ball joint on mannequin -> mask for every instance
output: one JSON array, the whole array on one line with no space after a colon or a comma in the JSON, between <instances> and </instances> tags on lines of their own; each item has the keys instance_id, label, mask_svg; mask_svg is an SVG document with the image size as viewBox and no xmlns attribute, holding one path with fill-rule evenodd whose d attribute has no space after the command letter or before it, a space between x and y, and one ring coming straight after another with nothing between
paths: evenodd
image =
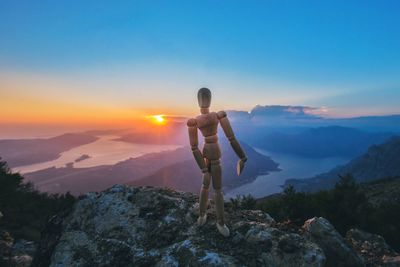
<instances>
[{"instance_id":1,"label":"ball joint on mannequin","mask_svg":"<svg viewBox=\"0 0 400 267\"><path fill-rule=\"evenodd\" d=\"M201 114L194 118L188 120L187 124L191 148L196 161L203 174L203 182L199 198L199 217L197 221L199 225L205 224L207 219L207 215L206 211L208 202L208 194L211 181L214 191L214 198L217 221L217 230L224 236L229 236L229 228L226 226L224 216L224 200L222 190L222 177L220 161L221 155L221 151L219 146L217 132L219 123L223 130L233 149L239 158L237 168L238 176L242 172L247 158L244 152L236 138L226 114L224 111L214 112L210 112L209 109L211 102L211 91L206 88L201 88L198 92L198 102ZM204 146L201 152L198 146L198 129L204 137Z\"/></svg>"}]
</instances>

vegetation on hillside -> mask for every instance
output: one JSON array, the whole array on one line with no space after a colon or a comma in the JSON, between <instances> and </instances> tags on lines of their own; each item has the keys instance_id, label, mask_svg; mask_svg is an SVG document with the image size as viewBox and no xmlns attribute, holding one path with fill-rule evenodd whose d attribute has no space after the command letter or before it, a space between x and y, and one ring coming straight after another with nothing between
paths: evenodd
<instances>
[{"instance_id":1,"label":"vegetation on hillside","mask_svg":"<svg viewBox=\"0 0 400 267\"><path fill-rule=\"evenodd\" d=\"M32 184L24 182L23 177L17 173L12 173L5 162L0 160L0 210L4 216L0 221L0 228L9 231L14 238L20 238L35 241L40 240L40 234L49 218L54 215L63 210L69 210L75 201L74 197L68 193L64 195L50 195L46 193L42 193L35 190Z\"/></svg>"},{"instance_id":2,"label":"vegetation on hillside","mask_svg":"<svg viewBox=\"0 0 400 267\"><path fill-rule=\"evenodd\" d=\"M285 189L281 196L268 198L258 201L254 208L260 209L268 213L278 221L289 221L300 226L308 219L315 216L321 216L329 220L343 236L350 229L355 227L371 233L382 235L393 248L398 251L400 250L400 203L392 201L383 201L377 204L372 204L366 196L366 192L361 185L356 183L352 175L340 176L340 180L333 189L313 193L297 192L290 186ZM246 202L249 202L248 197Z\"/></svg>"}]
</instances>

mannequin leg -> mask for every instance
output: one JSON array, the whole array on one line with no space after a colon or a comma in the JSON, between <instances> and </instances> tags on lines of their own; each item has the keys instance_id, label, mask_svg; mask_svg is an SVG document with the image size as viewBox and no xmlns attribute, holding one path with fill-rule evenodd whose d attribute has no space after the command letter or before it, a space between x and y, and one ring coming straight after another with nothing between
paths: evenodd
<instances>
[{"instance_id":1,"label":"mannequin leg","mask_svg":"<svg viewBox=\"0 0 400 267\"><path fill-rule=\"evenodd\" d=\"M209 172L207 172L203 174L203 182L202 187L200 191L199 198L199 214L201 217L205 215L208 203L208 198L210 181L211 177Z\"/></svg>"},{"instance_id":2,"label":"mannequin leg","mask_svg":"<svg viewBox=\"0 0 400 267\"><path fill-rule=\"evenodd\" d=\"M215 203L217 220L217 224L216 225L218 230L223 236L228 237L230 234L229 228L225 225L224 214L224 201L221 186L222 188L222 176L220 162L219 160L212 160L211 163L211 173L213 185L215 193L214 199Z\"/></svg>"},{"instance_id":3,"label":"mannequin leg","mask_svg":"<svg viewBox=\"0 0 400 267\"><path fill-rule=\"evenodd\" d=\"M221 189L222 185L222 175L221 171L220 160L212 160L211 163L211 172L212 180L214 191L214 199L215 203L217 220L218 224L223 225L224 225L224 201L222 191Z\"/></svg>"}]
</instances>

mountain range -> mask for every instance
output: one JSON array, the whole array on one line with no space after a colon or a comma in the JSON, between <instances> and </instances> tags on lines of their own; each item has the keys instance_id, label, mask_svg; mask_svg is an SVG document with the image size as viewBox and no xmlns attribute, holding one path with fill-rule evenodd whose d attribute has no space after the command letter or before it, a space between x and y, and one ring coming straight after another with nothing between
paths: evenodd
<instances>
[{"instance_id":1,"label":"mountain range","mask_svg":"<svg viewBox=\"0 0 400 267\"><path fill-rule=\"evenodd\" d=\"M0 156L4 157L10 167L14 167L33 164L57 159L60 155L60 153L68 150L72 148L93 142L99 138L94 135L87 133L68 133L62 135L50 138L26 139L8 139L0 140Z\"/></svg>"},{"instance_id":2,"label":"mountain range","mask_svg":"<svg viewBox=\"0 0 400 267\"><path fill-rule=\"evenodd\" d=\"M76 195L92 191L100 191L115 184L121 183L138 184L142 185L167 186L175 189L193 192L197 192L201 185L201 173L195 162L189 147L184 147L175 150L156 153L147 154L141 157L128 159L113 165L105 165L83 168L74 168L72 164L59 168L53 167L25 174L25 178L34 183L36 187L42 191L54 193L64 193L68 191ZM278 164L266 156L260 154L248 145L242 144L250 160L241 176L236 176L236 165L237 157L229 146L228 142L222 142L221 145L224 155L222 158L222 168L224 175L224 189L228 190L234 187L254 180L258 175L267 173L271 171L278 171Z\"/></svg>"},{"instance_id":3,"label":"mountain range","mask_svg":"<svg viewBox=\"0 0 400 267\"><path fill-rule=\"evenodd\" d=\"M339 175L352 175L357 182L364 182L393 177L400 176L400 136L396 136L391 138L383 144L371 146L366 153L352 160L348 163L342 166L339 166L326 173L321 174L311 178L299 179L290 179L285 182L285 186L292 185L297 191L317 191L332 188L339 180Z\"/></svg>"},{"instance_id":4,"label":"mountain range","mask_svg":"<svg viewBox=\"0 0 400 267\"><path fill-rule=\"evenodd\" d=\"M278 164L268 157L260 154L243 142L242 147L246 152L248 159L243 173L238 177L236 173L236 163L238 159L227 141L221 141L222 155L222 163L223 185L223 189L228 190L253 181L256 177L262 174L266 174L272 171L279 171ZM202 181L202 175L190 152L187 154L187 159L161 168L156 172L143 178L130 182L129 185L141 186L145 185L163 187L169 187L178 190L197 193L201 187Z\"/></svg>"},{"instance_id":5,"label":"mountain range","mask_svg":"<svg viewBox=\"0 0 400 267\"><path fill-rule=\"evenodd\" d=\"M378 132L380 133L368 132L348 127L336 126L329 126L325 127L311 128L297 133L292 133L276 132L268 134L261 138L255 145L266 150L275 152L292 154L307 157L314 157L318 158L329 157L354 157L360 155L366 151L371 145L378 144L383 142L393 135L392 133Z\"/></svg>"},{"instance_id":6,"label":"mountain range","mask_svg":"<svg viewBox=\"0 0 400 267\"><path fill-rule=\"evenodd\" d=\"M237 177L235 171L236 157L226 142L221 143L223 154L222 160L225 190L229 190L254 180L258 175L278 170L278 164L271 159L258 153L252 148L260 148L267 152L273 152L300 156L306 158L322 158L339 157L348 158L359 157L350 163L348 167L339 167L327 173L316 176L309 180L291 180L287 182L302 190L315 190L332 186L335 182L338 174L352 171L358 180L379 178L386 174L383 170L372 170L375 163L364 160L360 163L356 164L361 155L367 151L370 146L380 145L391 136L400 133L400 115L333 119L321 116L322 109L304 106L256 106L250 112L230 110L228 114L237 137L242 141L249 157L243 176ZM90 167L74 168L74 161L64 167L44 169L26 174L26 178L43 191L61 193L69 191L77 194L104 189L116 183L139 185L167 186L184 191L197 192L201 184L201 175L187 146L177 150L151 154L118 162ZM115 135L116 147L118 143L151 144L171 144L188 146L187 129L184 118L167 122L169 123L149 132L139 127L133 129L89 131L81 133L66 134L52 138L36 139L0 140L0 155L13 167L55 160L64 152L72 148L97 141L100 135ZM396 162L391 166L385 166L396 174ZM92 156L85 152L76 159L86 155L85 159ZM389 164L393 159L385 160L381 164ZM362 170L368 170L368 174L363 175ZM376 162L383 156L376 156ZM370 149L367 154L374 155ZM110 146L110 154L114 147Z\"/></svg>"}]
</instances>

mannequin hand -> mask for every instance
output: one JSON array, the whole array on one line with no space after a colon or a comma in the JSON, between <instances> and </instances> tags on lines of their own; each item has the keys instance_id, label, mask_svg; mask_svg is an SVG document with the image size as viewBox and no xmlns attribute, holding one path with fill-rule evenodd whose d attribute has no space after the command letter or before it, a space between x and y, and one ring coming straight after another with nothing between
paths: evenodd
<instances>
[{"instance_id":1,"label":"mannequin hand","mask_svg":"<svg viewBox=\"0 0 400 267\"><path fill-rule=\"evenodd\" d=\"M237 163L237 171L238 177L242 172L244 168L245 164L245 163L247 160L247 158L242 158L244 159L240 159Z\"/></svg>"}]
</instances>

